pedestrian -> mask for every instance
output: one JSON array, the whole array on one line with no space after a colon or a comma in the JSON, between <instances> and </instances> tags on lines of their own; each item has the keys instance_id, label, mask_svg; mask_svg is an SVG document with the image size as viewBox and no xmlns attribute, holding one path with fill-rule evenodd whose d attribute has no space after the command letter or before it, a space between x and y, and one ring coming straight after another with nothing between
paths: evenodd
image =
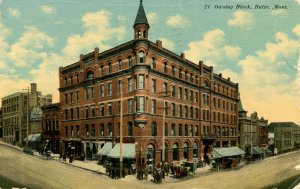
<instances>
[{"instance_id":1,"label":"pedestrian","mask_svg":"<svg viewBox=\"0 0 300 189\"><path fill-rule=\"evenodd\" d=\"M145 179L148 180L148 174L149 172L148 167L147 165L144 171L145 173Z\"/></svg>"}]
</instances>

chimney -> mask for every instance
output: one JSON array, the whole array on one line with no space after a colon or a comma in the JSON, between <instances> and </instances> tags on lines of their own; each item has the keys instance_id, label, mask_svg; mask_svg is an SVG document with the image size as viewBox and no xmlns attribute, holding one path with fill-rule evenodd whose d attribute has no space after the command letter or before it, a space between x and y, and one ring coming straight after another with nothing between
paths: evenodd
<instances>
[{"instance_id":1,"label":"chimney","mask_svg":"<svg viewBox=\"0 0 300 189\"><path fill-rule=\"evenodd\" d=\"M162 41L158 40L156 40L156 45L160 50L162 47Z\"/></svg>"},{"instance_id":2,"label":"chimney","mask_svg":"<svg viewBox=\"0 0 300 189\"><path fill-rule=\"evenodd\" d=\"M219 73L219 77L222 78L222 73Z\"/></svg>"},{"instance_id":3,"label":"chimney","mask_svg":"<svg viewBox=\"0 0 300 189\"><path fill-rule=\"evenodd\" d=\"M36 93L37 91L37 85L38 84L34 83L29 84L31 85L30 90L31 88L31 93Z\"/></svg>"},{"instance_id":4,"label":"chimney","mask_svg":"<svg viewBox=\"0 0 300 189\"><path fill-rule=\"evenodd\" d=\"M184 61L185 59L185 53L181 53L181 57Z\"/></svg>"},{"instance_id":5,"label":"chimney","mask_svg":"<svg viewBox=\"0 0 300 189\"><path fill-rule=\"evenodd\" d=\"M227 80L230 81L230 77L229 76Z\"/></svg>"}]
</instances>

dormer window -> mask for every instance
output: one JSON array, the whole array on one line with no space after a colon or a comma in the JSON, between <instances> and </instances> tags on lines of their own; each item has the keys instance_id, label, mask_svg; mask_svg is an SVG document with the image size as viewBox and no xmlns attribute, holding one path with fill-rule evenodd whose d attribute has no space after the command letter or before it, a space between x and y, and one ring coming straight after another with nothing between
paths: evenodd
<instances>
[{"instance_id":1,"label":"dormer window","mask_svg":"<svg viewBox=\"0 0 300 189\"><path fill-rule=\"evenodd\" d=\"M85 79L93 79L94 77L94 75L92 71L91 70L87 72Z\"/></svg>"}]
</instances>

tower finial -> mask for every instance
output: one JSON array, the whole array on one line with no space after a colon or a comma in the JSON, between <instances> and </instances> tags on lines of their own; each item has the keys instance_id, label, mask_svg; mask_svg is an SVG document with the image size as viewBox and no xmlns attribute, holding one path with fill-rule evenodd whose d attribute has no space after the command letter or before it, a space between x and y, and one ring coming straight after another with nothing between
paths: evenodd
<instances>
[{"instance_id":1,"label":"tower finial","mask_svg":"<svg viewBox=\"0 0 300 189\"><path fill-rule=\"evenodd\" d=\"M140 0L140 3L144 2L142 1L144 0Z\"/></svg>"}]
</instances>

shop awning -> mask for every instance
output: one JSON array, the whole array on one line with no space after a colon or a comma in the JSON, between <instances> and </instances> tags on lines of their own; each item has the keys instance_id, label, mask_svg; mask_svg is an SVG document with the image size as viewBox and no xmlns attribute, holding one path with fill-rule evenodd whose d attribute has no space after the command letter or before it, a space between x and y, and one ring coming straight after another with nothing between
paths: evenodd
<instances>
[{"instance_id":1,"label":"shop awning","mask_svg":"<svg viewBox=\"0 0 300 189\"><path fill-rule=\"evenodd\" d=\"M28 136L28 142L37 142L41 140L41 133L36 133L34 134L30 134L26 137L25 137L23 141L26 142Z\"/></svg>"},{"instance_id":2,"label":"shop awning","mask_svg":"<svg viewBox=\"0 0 300 189\"><path fill-rule=\"evenodd\" d=\"M123 158L127 158L134 159L135 157L135 144L133 143L123 143L122 146L123 150L122 151ZM120 145L121 144L117 143L108 155L109 158L119 158L120 156Z\"/></svg>"},{"instance_id":3,"label":"shop awning","mask_svg":"<svg viewBox=\"0 0 300 189\"><path fill-rule=\"evenodd\" d=\"M111 152L112 148L112 142L106 142L103 147L99 150L97 154L100 155L107 155Z\"/></svg>"},{"instance_id":4,"label":"shop awning","mask_svg":"<svg viewBox=\"0 0 300 189\"><path fill-rule=\"evenodd\" d=\"M259 154L264 154L264 151L259 147L252 147L252 154L261 155Z\"/></svg>"},{"instance_id":5,"label":"shop awning","mask_svg":"<svg viewBox=\"0 0 300 189\"><path fill-rule=\"evenodd\" d=\"M236 156L245 154L245 152L243 150L236 146L232 147L228 147L220 148L214 148L214 152L213 156L216 160L216 158L225 157Z\"/></svg>"}]
</instances>

